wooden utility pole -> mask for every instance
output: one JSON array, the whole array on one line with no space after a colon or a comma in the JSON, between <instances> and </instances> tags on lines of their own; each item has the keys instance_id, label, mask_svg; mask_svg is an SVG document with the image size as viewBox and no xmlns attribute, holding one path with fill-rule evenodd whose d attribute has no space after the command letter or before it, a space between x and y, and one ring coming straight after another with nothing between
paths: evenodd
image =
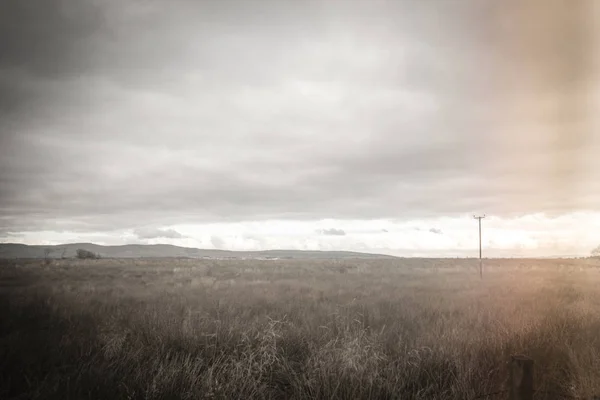
<instances>
[{"instance_id":1,"label":"wooden utility pole","mask_svg":"<svg viewBox=\"0 0 600 400\"><path fill-rule=\"evenodd\" d=\"M509 400L533 400L534 392L533 382L534 376L534 364L532 359L526 356L520 355L512 356L510 367L510 383Z\"/></svg>"},{"instance_id":2,"label":"wooden utility pole","mask_svg":"<svg viewBox=\"0 0 600 400\"><path fill-rule=\"evenodd\" d=\"M479 216L473 215L474 219L478 219L479 229L479 259L480 273L480 277L482 280L482 247L481 220L485 218L485 213L483 216Z\"/></svg>"}]
</instances>

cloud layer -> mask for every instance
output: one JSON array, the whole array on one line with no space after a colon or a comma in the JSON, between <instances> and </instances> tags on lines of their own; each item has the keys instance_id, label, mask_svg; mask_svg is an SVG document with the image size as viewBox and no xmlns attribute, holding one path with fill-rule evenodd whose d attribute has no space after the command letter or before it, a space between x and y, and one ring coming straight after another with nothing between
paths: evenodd
<instances>
[{"instance_id":1,"label":"cloud layer","mask_svg":"<svg viewBox=\"0 0 600 400\"><path fill-rule=\"evenodd\" d=\"M346 234L346 232L345 231L341 229L332 228L330 229L324 229L317 231L319 233L323 235L334 236L345 236Z\"/></svg>"},{"instance_id":2,"label":"cloud layer","mask_svg":"<svg viewBox=\"0 0 600 400\"><path fill-rule=\"evenodd\" d=\"M600 106L599 8L594 0L583 0L570 4L560 0L419 2L413 1L175 1L5 0L0 7L0 228L5 232L73 232L81 234L133 230L152 225L158 230L134 235L138 239L180 239L170 227L180 224L234 223L241 221L291 220L295 221L388 219L403 221L455 217L479 211L505 218L541 213L551 216L600 211L600 137L595 133L600 121L595 111Z\"/></svg>"},{"instance_id":3,"label":"cloud layer","mask_svg":"<svg viewBox=\"0 0 600 400\"><path fill-rule=\"evenodd\" d=\"M173 229L144 228L142 229L138 229L134 230L134 234L140 239L155 239L159 238L178 239L185 238L180 233Z\"/></svg>"}]
</instances>

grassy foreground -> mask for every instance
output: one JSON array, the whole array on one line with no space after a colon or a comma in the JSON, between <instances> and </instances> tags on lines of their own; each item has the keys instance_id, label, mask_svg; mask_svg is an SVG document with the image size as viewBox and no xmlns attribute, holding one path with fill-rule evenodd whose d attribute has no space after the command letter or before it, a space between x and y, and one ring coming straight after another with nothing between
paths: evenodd
<instances>
[{"instance_id":1,"label":"grassy foreground","mask_svg":"<svg viewBox=\"0 0 600 400\"><path fill-rule=\"evenodd\" d=\"M5 261L0 264L0 399L471 399L480 394L505 390L508 376L507 364L511 354L524 353L535 359L537 399L558 399L560 394L587 398L600 393L600 263L589 260L487 260L484 281L480 281L475 260L391 260L300 261L100 260L89 261L61 260L45 267L41 262Z\"/></svg>"}]
</instances>

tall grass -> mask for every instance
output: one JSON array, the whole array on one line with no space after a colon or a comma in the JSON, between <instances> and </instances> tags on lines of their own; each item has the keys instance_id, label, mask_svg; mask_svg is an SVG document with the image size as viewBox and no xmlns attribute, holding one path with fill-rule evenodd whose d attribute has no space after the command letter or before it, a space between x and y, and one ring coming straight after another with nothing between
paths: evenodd
<instances>
[{"instance_id":1,"label":"tall grass","mask_svg":"<svg viewBox=\"0 0 600 400\"><path fill-rule=\"evenodd\" d=\"M558 398L556 393L585 397L600 393L600 266L587 261L488 260L483 282L478 279L477 264L469 260L408 260L303 261L61 260L47 267L41 262L5 262L0 269L0 398L6 399L408 399L470 399L479 394L503 390L507 384L507 363L511 354L526 353L535 359L537 398Z\"/></svg>"}]
</instances>

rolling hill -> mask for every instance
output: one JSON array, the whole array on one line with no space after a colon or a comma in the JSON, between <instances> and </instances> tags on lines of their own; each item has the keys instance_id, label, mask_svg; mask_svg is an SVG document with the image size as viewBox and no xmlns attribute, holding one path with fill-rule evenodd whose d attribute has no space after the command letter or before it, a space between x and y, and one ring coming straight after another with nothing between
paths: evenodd
<instances>
[{"instance_id":1,"label":"rolling hill","mask_svg":"<svg viewBox=\"0 0 600 400\"><path fill-rule=\"evenodd\" d=\"M71 258L75 257L77 249L84 249L98 254L104 258L210 258L255 259L266 258L321 259L376 258L396 258L387 255L342 251L321 251L287 250L245 251L236 251L190 248L164 244L146 245L137 244L116 246L105 246L88 243L74 243L52 246L30 245L11 243L0 243L0 258L4 259L45 258L48 251L48 258Z\"/></svg>"}]
</instances>

